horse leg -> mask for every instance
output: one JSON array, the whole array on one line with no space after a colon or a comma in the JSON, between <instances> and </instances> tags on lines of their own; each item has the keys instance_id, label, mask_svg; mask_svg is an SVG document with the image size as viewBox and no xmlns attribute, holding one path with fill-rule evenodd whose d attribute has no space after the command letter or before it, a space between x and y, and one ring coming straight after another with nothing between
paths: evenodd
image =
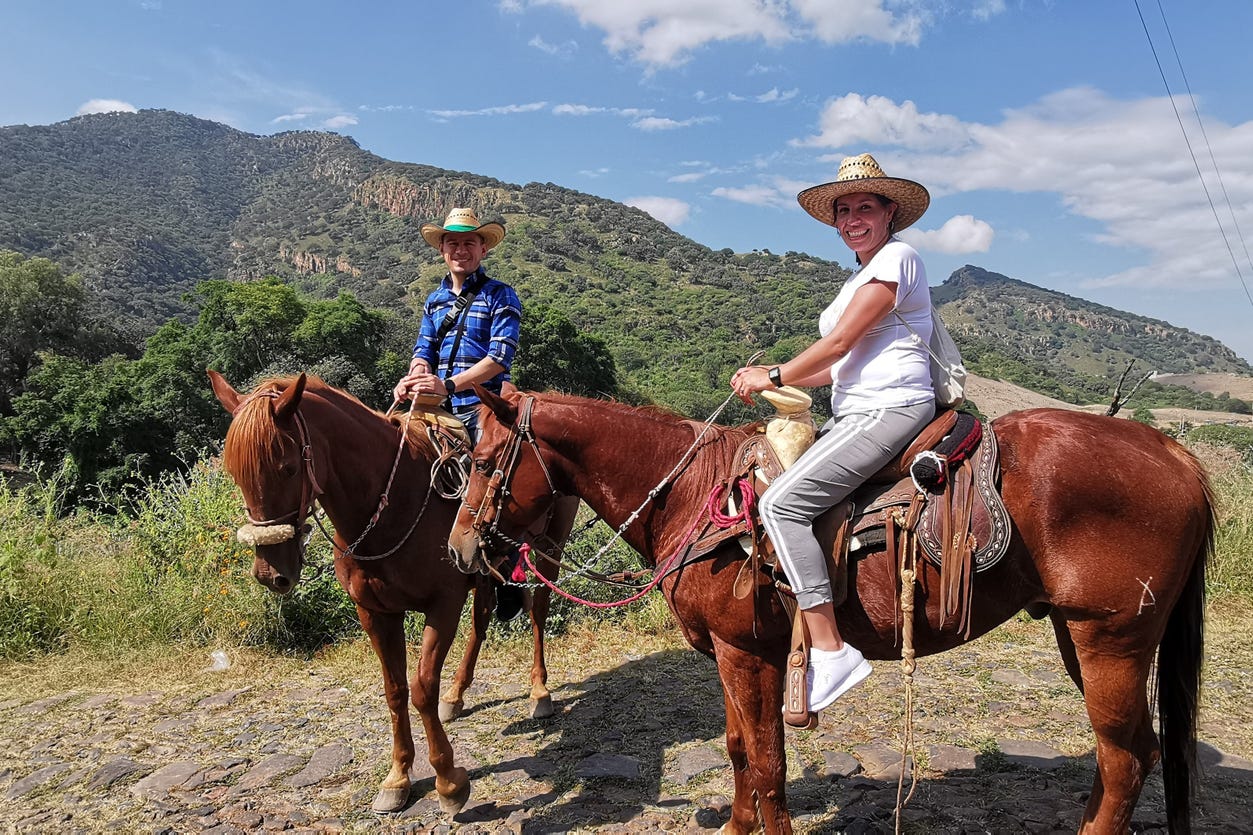
<instances>
[{"instance_id":1,"label":"horse leg","mask_svg":"<svg viewBox=\"0 0 1253 835\"><path fill-rule=\"evenodd\" d=\"M547 672L545 656L545 629L551 601L551 593L547 586L534 590L531 611L531 617L533 637L533 657L530 678L531 685L529 703L531 719L550 718L555 712L550 691L547 686ZM557 567L553 566L551 579L555 579ZM548 571L544 568L540 569L548 576Z\"/></svg>"},{"instance_id":2,"label":"horse leg","mask_svg":"<svg viewBox=\"0 0 1253 835\"><path fill-rule=\"evenodd\" d=\"M408 688L406 682L406 648L403 631L403 614L374 612L357 606L359 619L381 663L385 696L391 716L392 734L392 765L372 805L373 812L381 813L396 812L404 807L410 792L410 772L415 753L408 709Z\"/></svg>"},{"instance_id":3,"label":"horse leg","mask_svg":"<svg viewBox=\"0 0 1253 835\"><path fill-rule=\"evenodd\" d=\"M714 636L714 652L724 693L727 719L726 743L733 770L735 789L731 818L719 831L736 835L757 831L760 824L767 833L792 833L792 827L786 804L785 780L786 772L782 715L783 671L780 666L729 644Z\"/></svg>"},{"instance_id":4,"label":"horse leg","mask_svg":"<svg viewBox=\"0 0 1253 835\"><path fill-rule=\"evenodd\" d=\"M478 657L485 640L492 611L492 598L482 586L487 580L476 580L472 595L471 618L471 628L462 659L453 677L449 690L441 699L438 706L438 714L441 722L450 722L462 715L464 708L464 696L473 681Z\"/></svg>"},{"instance_id":5,"label":"horse leg","mask_svg":"<svg viewBox=\"0 0 1253 835\"><path fill-rule=\"evenodd\" d=\"M547 672L545 656L545 629L551 603L551 591L545 584L533 591L530 614L533 634L533 658L530 677L531 686L529 703L531 718L536 719L551 717L554 712L551 694L547 686ZM557 499L543 532L548 541L556 545L557 556L561 553L572 529L579 506L578 496L564 496ZM560 569L559 563L542 559L537 567L546 578L555 583Z\"/></svg>"},{"instance_id":6,"label":"horse leg","mask_svg":"<svg viewBox=\"0 0 1253 835\"><path fill-rule=\"evenodd\" d=\"M453 641L464 599L455 606L446 605L427 613L423 635L418 670L411 683L412 701L424 724L428 746L429 761L435 773L435 785L441 807L449 815L455 814L463 807L469 796L471 787L467 770L454 764L454 754L438 712L438 701L441 669Z\"/></svg>"},{"instance_id":7,"label":"horse leg","mask_svg":"<svg viewBox=\"0 0 1253 835\"><path fill-rule=\"evenodd\" d=\"M1081 670L1085 703L1096 738L1097 772L1080 827L1080 833L1121 833L1129 830L1133 811L1147 776L1161 757L1147 699L1146 688L1151 658L1147 653L1114 654L1110 648L1119 645L1114 636L1081 633L1073 622L1068 630L1074 639Z\"/></svg>"}]
</instances>

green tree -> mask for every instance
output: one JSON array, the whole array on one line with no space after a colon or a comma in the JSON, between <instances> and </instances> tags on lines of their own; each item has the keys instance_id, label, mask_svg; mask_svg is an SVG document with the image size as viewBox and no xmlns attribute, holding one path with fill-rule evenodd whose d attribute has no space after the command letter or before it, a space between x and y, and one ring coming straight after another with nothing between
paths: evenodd
<instances>
[{"instance_id":1,"label":"green tree","mask_svg":"<svg viewBox=\"0 0 1253 835\"><path fill-rule=\"evenodd\" d=\"M604 342L594 335L579 331L563 313L555 308L541 303L525 305L521 326L520 345L511 373L520 388L532 390L557 390L587 396L612 395L617 392L617 375L612 355Z\"/></svg>"},{"instance_id":2,"label":"green tree","mask_svg":"<svg viewBox=\"0 0 1253 835\"><path fill-rule=\"evenodd\" d=\"M191 336L203 346L208 365L221 372L238 385L271 366L275 358L290 355L295 342L294 333L306 317L307 307L296 290L272 276L258 281L242 283L223 280L206 281L198 285L196 293L202 300L201 310Z\"/></svg>"},{"instance_id":3,"label":"green tree","mask_svg":"<svg viewBox=\"0 0 1253 835\"><path fill-rule=\"evenodd\" d=\"M0 251L0 414L9 413L14 398L18 395L39 351L54 350L65 352L86 324L83 280L77 275L64 275L56 264L45 258L27 258L13 251Z\"/></svg>"}]
</instances>

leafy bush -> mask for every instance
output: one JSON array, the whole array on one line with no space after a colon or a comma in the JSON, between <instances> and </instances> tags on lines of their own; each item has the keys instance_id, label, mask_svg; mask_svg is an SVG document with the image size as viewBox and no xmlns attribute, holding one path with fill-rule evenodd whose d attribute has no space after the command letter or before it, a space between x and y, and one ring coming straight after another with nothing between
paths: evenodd
<instances>
[{"instance_id":1,"label":"leafy bush","mask_svg":"<svg viewBox=\"0 0 1253 835\"><path fill-rule=\"evenodd\" d=\"M327 546L312 547L307 580L289 598L277 598L250 578L251 551L235 541L234 531L240 515L238 491L228 477L212 463L198 463L187 474L171 473L131 489L112 513L82 509L61 517L65 477L62 473L17 490L0 481L0 657L14 658L63 649L71 645L103 649L182 643L205 645L268 645L276 648L308 650L355 631L355 611L327 568L330 558Z\"/></svg>"}]
</instances>

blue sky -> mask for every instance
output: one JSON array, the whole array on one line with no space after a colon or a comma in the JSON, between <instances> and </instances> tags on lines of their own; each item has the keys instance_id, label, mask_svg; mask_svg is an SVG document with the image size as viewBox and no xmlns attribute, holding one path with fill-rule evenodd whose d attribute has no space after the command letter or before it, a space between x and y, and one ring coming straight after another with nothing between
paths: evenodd
<instances>
[{"instance_id":1,"label":"blue sky","mask_svg":"<svg viewBox=\"0 0 1253 835\"><path fill-rule=\"evenodd\" d=\"M5 0L6 49L0 52L0 124L46 124L100 110L165 108L216 120L258 135L296 129L336 130L381 157L485 174L511 183L549 182L641 207L676 230L712 248L800 250L850 264L850 254L829 229L806 216L794 201L799 189L832 179L841 157L869 150L890 174L917 179L933 192L931 209L907 235L923 254L933 286L965 263L1214 336L1253 362L1253 263L1243 236L1253 236L1253 3L1239 0L1080 2L1057 0L488 0L455 3L191 0ZM1175 99L1168 98L1149 35Z\"/></svg>"}]
</instances>

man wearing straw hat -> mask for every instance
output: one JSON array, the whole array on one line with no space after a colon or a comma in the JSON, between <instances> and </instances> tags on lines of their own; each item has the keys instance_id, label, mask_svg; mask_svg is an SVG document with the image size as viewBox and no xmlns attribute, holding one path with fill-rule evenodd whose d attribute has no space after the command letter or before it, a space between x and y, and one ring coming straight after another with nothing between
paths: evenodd
<instances>
[{"instance_id":1,"label":"man wearing straw hat","mask_svg":"<svg viewBox=\"0 0 1253 835\"><path fill-rule=\"evenodd\" d=\"M809 711L822 710L872 672L860 651L842 641L836 620L826 560L812 530L813 519L836 504L898 454L934 417L935 397L927 348L931 334L931 304L925 269L917 252L894 235L920 218L930 202L927 190L916 182L887 176L869 153L843 159L835 181L801 191L797 200L811 216L835 228L846 245L855 252L859 267L819 319L820 339L791 359L778 365L741 367L732 377L731 386L747 403L753 393L781 386L832 386L832 417L809 449L771 485L760 501L760 515L794 591L811 644L808 674Z\"/></svg>"},{"instance_id":2,"label":"man wearing straw hat","mask_svg":"<svg viewBox=\"0 0 1253 835\"><path fill-rule=\"evenodd\" d=\"M480 262L505 237L505 227L499 222L481 223L472 208L452 208L443 223L425 223L420 230L423 239L442 254L449 272L424 303L421 325L408 372L393 389L398 402L423 394L449 397L449 410L463 423L473 444L479 439L478 418L479 399L472 385L477 383L499 395L504 382L510 380L510 368L518 346L522 306L513 287L487 276ZM509 621L525 607L525 596L520 586L498 583L496 614L501 621Z\"/></svg>"},{"instance_id":3,"label":"man wearing straw hat","mask_svg":"<svg viewBox=\"0 0 1253 835\"><path fill-rule=\"evenodd\" d=\"M478 383L498 394L510 375L510 369L518 344L522 306L515 291L507 284L488 277L480 262L505 236L504 226L497 222L481 223L472 208L453 208L442 225L428 222L419 229L424 240L441 253L449 271L424 304L420 329L408 371L393 390L398 402L419 394L448 395L450 411L462 421L473 442L478 440L478 398L471 384Z\"/></svg>"}]
</instances>

